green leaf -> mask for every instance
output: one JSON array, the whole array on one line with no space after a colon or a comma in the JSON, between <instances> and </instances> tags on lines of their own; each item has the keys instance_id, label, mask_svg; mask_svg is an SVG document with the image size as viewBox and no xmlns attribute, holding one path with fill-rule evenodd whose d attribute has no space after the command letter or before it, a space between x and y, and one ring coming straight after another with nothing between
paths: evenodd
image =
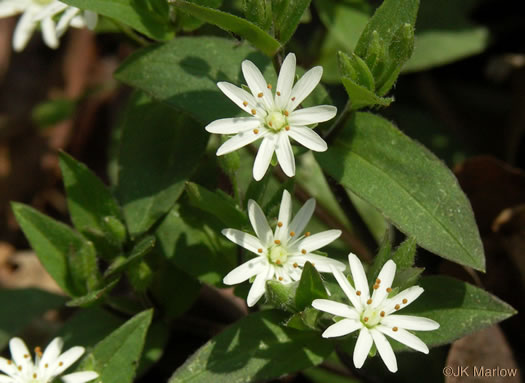
<instances>
[{"instance_id":1,"label":"green leaf","mask_svg":"<svg viewBox=\"0 0 525 383\"><path fill-rule=\"evenodd\" d=\"M367 64L358 56L354 53L349 57L345 52L338 52L338 57L340 69L343 77L349 77L353 82L364 87L369 91L374 92L375 88L375 81L373 75L370 70Z\"/></svg>"},{"instance_id":2,"label":"green leaf","mask_svg":"<svg viewBox=\"0 0 525 383\"><path fill-rule=\"evenodd\" d=\"M283 5L274 12L274 25L276 32L276 36L283 45L288 42L295 32L304 14L309 8L311 0L288 0L279 2Z\"/></svg>"},{"instance_id":3,"label":"green leaf","mask_svg":"<svg viewBox=\"0 0 525 383\"><path fill-rule=\"evenodd\" d=\"M66 305L70 307L89 307L103 300L104 296L112 290L116 286L119 281L119 277L111 281L101 288L96 290L91 291L87 294L81 297L78 297L67 302Z\"/></svg>"},{"instance_id":4,"label":"green leaf","mask_svg":"<svg viewBox=\"0 0 525 383\"><path fill-rule=\"evenodd\" d=\"M370 107L378 105L388 107L393 100L393 98L385 98L377 96L375 93L369 90L363 86L356 83L348 77L343 77L341 80L345 88L350 99L352 109L357 110L366 107Z\"/></svg>"},{"instance_id":5,"label":"green leaf","mask_svg":"<svg viewBox=\"0 0 525 383\"><path fill-rule=\"evenodd\" d=\"M194 31L206 23L205 22L182 11L177 13L175 17L177 26L181 27L184 31L189 32ZM193 3L204 6L212 8L219 8L222 4L222 0L189 0Z\"/></svg>"},{"instance_id":6,"label":"green leaf","mask_svg":"<svg viewBox=\"0 0 525 383\"><path fill-rule=\"evenodd\" d=\"M107 269L104 274L104 278L109 278L119 273L127 268L134 262L143 258L152 251L156 243L156 239L153 235L149 235L142 239L136 244L134 246L127 257L121 256L116 259Z\"/></svg>"},{"instance_id":7,"label":"green leaf","mask_svg":"<svg viewBox=\"0 0 525 383\"><path fill-rule=\"evenodd\" d=\"M243 0L243 9L246 19L256 24L262 29L266 31L270 29L272 22L272 9L271 2L266 0Z\"/></svg>"},{"instance_id":8,"label":"green leaf","mask_svg":"<svg viewBox=\"0 0 525 383\"><path fill-rule=\"evenodd\" d=\"M94 249L92 243L83 238L69 227L52 219L30 207L19 203L12 203L12 209L19 224L42 264L57 283L63 290L72 296L82 296L88 292L88 287L94 287L98 280L98 273Z\"/></svg>"},{"instance_id":9,"label":"green leaf","mask_svg":"<svg viewBox=\"0 0 525 383\"><path fill-rule=\"evenodd\" d=\"M415 238L408 238L404 241L398 246L393 255L392 259L396 264L398 268L405 268L412 267L414 264L417 246Z\"/></svg>"},{"instance_id":10,"label":"green leaf","mask_svg":"<svg viewBox=\"0 0 525 383\"><path fill-rule=\"evenodd\" d=\"M186 180L192 173L205 149L208 137L207 133L192 121L166 105L152 101L149 97L141 93L136 93L131 99L123 123L124 128L122 136L119 157L119 172L116 193L122 205L129 232L134 237L146 231L172 207L183 191Z\"/></svg>"},{"instance_id":11,"label":"green leaf","mask_svg":"<svg viewBox=\"0 0 525 383\"><path fill-rule=\"evenodd\" d=\"M226 227L235 228L240 228L246 226L248 220L245 214L236 208L234 201L226 195L218 192L213 192L197 184L190 182L186 183L186 190L189 197L190 204L194 207L200 209L213 215L222 222L223 222Z\"/></svg>"},{"instance_id":12,"label":"green leaf","mask_svg":"<svg viewBox=\"0 0 525 383\"><path fill-rule=\"evenodd\" d=\"M314 299L327 299L328 297L324 284L319 273L310 262L306 262L304 266L296 292L295 299L297 310L302 311L309 307Z\"/></svg>"},{"instance_id":13,"label":"green leaf","mask_svg":"<svg viewBox=\"0 0 525 383\"><path fill-rule=\"evenodd\" d=\"M170 23L168 6L167 2L160 0L141 1L139 0L65 0L64 3L83 9L91 10L101 15L106 16L131 27L153 39L160 40L168 40L174 37L173 27Z\"/></svg>"},{"instance_id":14,"label":"green leaf","mask_svg":"<svg viewBox=\"0 0 525 383\"><path fill-rule=\"evenodd\" d=\"M236 34L246 39L258 49L269 56L273 56L281 47L280 43L259 27L249 21L234 15L211 8L205 7L182 0L174 0L170 3L179 9L199 19L217 26L222 29Z\"/></svg>"},{"instance_id":15,"label":"green leaf","mask_svg":"<svg viewBox=\"0 0 525 383\"><path fill-rule=\"evenodd\" d=\"M272 310L252 314L242 319L212 339L199 349L173 374L167 383L206 383L210 382L219 383L242 383L266 381L319 364L332 352L331 344L319 336L319 332L307 331L299 331L283 327L281 323L285 318L286 314Z\"/></svg>"},{"instance_id":16,"label":"green leaf","mask_svg":"<svg viewBox=\"0 0 525 383\"><path fill-rule=\"evenodd\" d=\"M86 357L77 370L79 371L92 369L99 373L99 380L105 383L131 383L134 379L137 366L141 356L147 332L151 322L153 314L153 310L147 310L135 316L129 320L96 345L92 352Z\"/></svg>"},{"instance_id":17,"label":"green leaf","mask_svg":"<svg viewBox=\"0 0 525 383\"><path fill-rule=\"evenodd\" d=\"M276 79L275 72L268 58L258 53L248 45L222 38L212 37L180 37L169 43L157 45L140 50L131 55L118 69L115 75L117 79L129 85L141 89L155 98L191 115L195 120L205 124L220 118L237 116L244 113L222 93L215 84L219 81L227 81L239 86L243 82L240 67L243 59L251 59L264 74L268 82Z\"/></svg>"},{"instance_id":18,"label":"green leaf","mask_svg":"<svg viewBox=\"0 0 525 383\"><path fill-rule=\"evenodd\" d=\"M392 283L394 290L397 288L400 291L405 289L418 283L419 279L421 275L425 268L411 267L408 268L398 268L395 275L394 280Z\"/></svg>"},{"instance_id":19,"label":"green leaf","mask_svg":"<svg viewBox=\"0 0 525 383\"><path fill-rule=\"evenodd\" d=\"M391 242L391 237L390 232L391 231L387 230L384 235L378 254L374 258L374 260L371 266L367 272L367 277L371 288L374 284L382 268L387 261L392 258L391 249L392 251Z\"/></svg>"},{"instance_id":20,"label":"green leaf","mask_svg":"<svg viewBox=\"0 0 525 383\"><path fill-rule=\"evenodd\" d=\"M6 346L10 338L19 333L34 320L42 315L49 310L58 308L64 304L66 298L45 291L33 288L25 289L0 289L0 307L4 308L6 314L0 316L0 351Z\"/></svg>"},{"instance_id":21,"label":"green leaf","mask_svg":"<svg viewBox=\"0 0 525 383\"><path fill-rule=\"evenodd\" d=\"M298 286L298 283L283 284L277 281L273 280L266 281L265 296L268 303L275 307L285 311L293 312L293 313L297 312L296 299L295 301L296 290Z\"/></svg>"},{"instance_id":22,"label":"green leaf","mask_svg":"<svg viewBox=\"0 0 525 383\"><path fill-rule=\"evenodd\" d=\"M109 191L97 176L90 171L87 167L64 152L59 152L60 165L67 195L68 208L71 216L72 221L77 230L83 234L93 242L100 253L105 253L114 252L116 247L120 247L122 243L122 239L115 235L108 227L108 220L118 220L121 215L120 209L117 203ZM107 256L111 259L111 254Z\"/></svg>"},{"instance_id":23,"label":"green leaf","mask_svg":"<svg viewBox=\"0 0 525 383\"><path fill-rule=\"evenodd\" d=\"M73 116L77 105L76 101L70 99L63 98L59 99L48 100L40 103L33 108L31 117L34 122L41 127L44 128L48 127L70 118Z\"/></svg>"},{"instance_id":24,"label":"green leaf","mask_svg":"<svg viewBox=\"0 0 525 383\"><path fill-rule=\"evenodd\" d=\"M139 260L141 261L134 262L130 264L126 271L126 274L131 285L136 292L141 293L145 293L153 281L154 273L150 265L144 260Z\"/></svg>"},{"instance_id":25,"label":"green leaf","mask_svg":"<svg viewBox=\"0 0 525 383\"><path fill-rule=\"evenodd\" d=\"M512 307L484 290L464 282L448 277L440 276L422 277L419 283L425 290L421 297L399 313L404 315L409 314L430 318L438 322L440 326L439 330L424 332L415 332L428 346L437 346L449 343L461 337L504 320L517 313ZM397 345L399 349L405 346Z\"/></svg>"},{"instance_id":26,"label":"green leaf","mask_svg":"<svg viewBox=\"0 0 525 383\"><path fill-rule=\"evenodd\" d=\"M437 158L425 148L414 142L385 119L368 113L356 112L330 150L316 155L321 167L344 186L380 210L399 230L414 238L421 247L452 261L484 271L485 261L483 248L470 204L450 170Z\"/></svg>"}]
</instances>

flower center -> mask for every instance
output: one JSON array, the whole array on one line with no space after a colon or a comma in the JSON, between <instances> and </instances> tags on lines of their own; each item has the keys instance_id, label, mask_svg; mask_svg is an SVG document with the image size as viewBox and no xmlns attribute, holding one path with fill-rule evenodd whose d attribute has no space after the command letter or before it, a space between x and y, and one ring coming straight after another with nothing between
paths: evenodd
<instances>
[{"instance_id":1,"label":"flower center","mask_svg":"<svg viewBox=\"0 0 525 383\"><path fill-rule=\"evenodd\" d=\"M384 311L381 311L377 309L367 308L361 315L361 322L368 328L372 328L379 324L384 316Z\"/></svg>"},{"instance_id":2,"label":"flower center","mask_svg":"<svg viewBox=\"0 0 525 383\"><path fill-rule=\"evenodd\" d=\"M280 266L284 265L287 260L288 256L288 253L286 249L279 245L278 245L271 247L269 254L269 258L271 262L275 264Z\"/></svg>"},{"instance_id":3,"label":"flower center","mask_svg":"<svg viewBox=\"0 0 525 383\"><path fill-rule=\"evenodd\" d=\"M286 117L282 113L278 111L273 111L275 112L271 112L265 117L265 122L268 128L273 130L277 132L288 125Z\"/></svg>"}]
</instances>

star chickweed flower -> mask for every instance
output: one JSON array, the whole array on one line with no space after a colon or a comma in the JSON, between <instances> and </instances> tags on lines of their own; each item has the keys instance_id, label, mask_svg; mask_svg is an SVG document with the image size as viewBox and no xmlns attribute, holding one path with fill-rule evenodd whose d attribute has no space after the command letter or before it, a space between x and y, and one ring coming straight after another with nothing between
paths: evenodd
<instances>
[{"instance_id":1,"label":"star chickweed flower","mask_svg":"<svg viewBox=\"0 0 525 383\"><path fill-rule=\"evenodd\" d=\"M315 209L315 199L309 199L291 220L292 206L290 194L285 190L282 197L277 225L273 233L266 218L258 204L251 199L248 203L248 213L250 221L257 237L235 229L224 229L222 232L228 239L255 254L256 257L240 265L225 276L223 282L228 285L238 284L256 276L247 298L247 303L250 307L256 304L265 292L266 281L274 279L282 283L287 284L300 279L304 264L308 261L314 265L319 272L332 272L332 270L344 270L346 266L342 262L312 253L338 238L341 234L341 230L330 230L311 235L309 231L302 234Z\"/></svg>"},{"instance_id":2,"label":"star chickweed flower","mask_svg":"<svg viewBox=\"0 0 525 383\"><path fill-rule=\"evenodd\" d=\"M342 336L360 330L353 354L353 360L356 368L361 368L374 342L384 363L391 372L397 372L397 363L395 355L390 344L385 336L386 335L415 350L425 353L429 352L428 347L417 337L406 330L429 331L439 328L439 323L424 317L394 314L399 310L407 306L419 297L423 292L423 288L419 286L412 286L393 296L388 296L392 291L391 286L395 275L396 265L392 260L387 261L381 270L373 286L373 292L370 297L368 281L361 262L354 254L349 253L349 263L355 286L354 289L342 272L334 268L332 271L341 288L354 307L342 303L318 298L311 303L314 308L344 318L327 328L321 336L328 338Z\"/></svg>"},{"instance_id":3,"label":"star chickweed flower","mask_svg":"<svg viewBox=\"0 0 525 383\"><path fill-rule=\"evenodd\" d=\"M251 117L228 118L216 120L205 127L208 132L218 134L235 135L217 149L217 156L227 154L256 141L262 139L255 161L253 169L254 179L258 181L265 175L275 151L279 163L285 174L290 177L295 176L295 160L290 142L291 138L311 150L321 152L327 150L327 143L308 126L330 120L337 114L337 107L326 105L297 109L303 100L310 94L320 81L323 71L321 66L314 67L304 74L294 86L296 59L294 53L289 53L283 62L275 89L275 94L272 94L272 85L267 83L260 71L250 60L242 61L242 72L252 94L228 82L221 82L217 84L221 91L243 110L251 115Z\"/></svg>"},{"instance_id":4,"label":"star chickweed flower","mask_svg":"<svg viewBox=\"0 0 525 383\"><path fill-rule=\"evenodd\" d=\"M78 8L66 4L57 0L0 0L0 18L12 16L22 13L14 32L13 39L13 47L15 51L22 51L25 47L40 22L44 41L48 47L55 49L59 46L59 39L65 32L70 25L77 28L87 27L93 30L97 23L97 14L90 11L82 11ZM55 22L55 17L60 14L58 22Z\"/></svg>"},{"instance_id":5,"label":"star chickweed flower","mask_svg":"<svg viewBox=\"0 0 525 383\"><path fill-rule=\"evenodd\" d=\"M8 360L4 358L0 357L0 372L5 373L0 375L0 382L5 383L51 383L55 378L60 377L64 383L85 383L97 378L98 374L93 371L87 371L77 372L61 376L61 374L81 357L86 349L77 345L62 353L63 342L61 338L54 338L42 353L39 347L35 348L35 360L33 364L29 350L23 340L15 337L10 340L9 344L12 360Z\"/></svg>"}]
</instances>

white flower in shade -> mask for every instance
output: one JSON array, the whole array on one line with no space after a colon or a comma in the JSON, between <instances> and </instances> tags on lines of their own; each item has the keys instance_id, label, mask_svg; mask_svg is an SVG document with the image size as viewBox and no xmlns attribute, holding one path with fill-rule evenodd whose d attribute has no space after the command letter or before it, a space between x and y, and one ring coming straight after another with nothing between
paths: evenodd
<instances>
[{"instance_id":1,"label":"white flower in shade","mask_svg":"<svg viewBox=\"0 0 525 383\"><path fill-rule=\"evenodd\" d=\"M327 150L327 143L308 126L330 120L337 114L337 108L329 105L323 105L301 109L297 109L303 100L310 94L320 81L323 71L321 66L314 67L304 74L294 86L296 59L294 53L289 53L283 62L275 89L275 95L272 94L272 85L267 83L260 71L250 60L242 61L242 72L252 94L228 82L221 82L217 84L221 91L243 110L251 115L251 117L228 118L216 120L205 127L208 132L218 134L235 135L218 148L217 156L227 154L256 141L262 139L255 161L253 169L253 175L256 181L262 179L267 170L275 152L279 163L285 174L290 177L295 176L295 160L290 142L291 138L311 150L321 152Z\"/></svg>"},{"instance_id":2,"label":"white flower in shade","mask_svg":"<svg viewBox=\"0 0 525 383\"><path fill-rule=\"evenodd\" d=\"M82 11L78 8L70 6L58 0L0 0L0 18L12 16L22 13L14 32L12 45L15 51L21 51L24 49L36 28L40 25L42 31L43 39L47 46L54 49L59 46L59 39L65 32L69 26L80 28L87 27L94 30L98 18L96 13L89 11Z\"/></svg>"},{"instance_id":3,"label":"white flower in shade","mask_svg":"<svg viewBox=\"0 0 525 383\"><path fill-rule=\"evenodd\" d=\"M327 328L321 336L328 338L342 336L360 330L353 354L353 361L356 368L361 368L374 342L383 362L391 372L397 372L397 363L395 355L386 335L415 350L425 353L429 352L428 347L417 337L406 330L429 331L439 328L439 323L424 317L394 314L399 310L407 306L419 297L425 291L419 286L412 286L391 297L388 296L392 291L391 286L395 275L396 265L392 260L387 261L381 270L374 284L372 296L370 296L367 278L361 262L354 254L350 253L349 258L350 267L355 286L355 289L340 271L334 268L333 273L337 281L354 307L330 300L318 299L313 301L312 306L317 309L344 318Z\"/></svg>"},{"instance_id":4,"label":"white flower in shade","mask_svg":"<svg viewBox=\"0 0 525 383\"><path fill-rule=\"evenodd\" d=\"M250 307L256 304L265 292L266 281L273 279L287 284L300 279L304 264L308 261L314 265L319 272L332 272L332 269L344 270L346 266L342 262L312 253L337 239L341 234L341 230L330 230L311 235L309 231L302 234L315 209L315 199L309 199L292 220L292 204L290 195L285 189L283 193L277 225L273 233L266 218L258 204L251 199L248 203L248 213L250 221L257 237L235 229L225 229L221 232L230 240L258 256L232 270L223 280L225 284L232 285L241 283L255 276L255 279L247 297L247 303Z\"/></svg>"},{"instance_id":5,"label":"white flower in shade","mask_svg":"<svg viewBox=\"0 0 525 383\"><path fill-rule=\"evenodd\" d=\"M61 376L61 374L81 357L86 349L77 345L62 353L63 342L61 338L55 338L46 348L43 353L39 347L35 348L35 361L33 362L29 351L23 340L15 337L10 340L9 344L12 361L4 358L0 357L0 372L5 373L0 375L0 383L51 383L55 378L60 377L64 383L85 383L97 378L98 374L93 371L89 371L77 372Z\"/></svg>"}]
</instances>

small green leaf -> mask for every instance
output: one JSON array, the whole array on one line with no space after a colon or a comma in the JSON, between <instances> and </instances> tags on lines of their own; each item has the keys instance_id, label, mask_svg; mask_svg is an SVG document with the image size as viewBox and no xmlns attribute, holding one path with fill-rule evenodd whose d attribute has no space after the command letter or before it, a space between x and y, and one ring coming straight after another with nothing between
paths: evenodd
<instances>
[{"instance_id":1,"label":"small green leaf","mask_svg":"<svg viewBox=\"0 0 525 383\"><path fill-rule=\"evenodd\" d=\"M319 330L316 326L319 316L320 318L323 314L321 311L317 310L312 307L306 307L304 310L294 314L286 323L286 326L295 329L303 331Z\"/></svg>"},{"instance_id":2,"label":"small green leaf","mask_svg":"<svg viewBox=\"0 0 525 383\"><path fill-rule=\"evenodd\" d=\"M68 208L71 216L71 219L76 229L92 241L101 255L106 254L107 258L111 259L116 247L120 247L121 241L117 238L108 229L109 220L117 221L121 215L120 208L110 192L97 176L90 171L86 166L64 152L60 152L59 155L62 174L67 195Z\"/></svg>"},{"instance_id":3,"label":"small green leaf","mask_svg":"<svg viewBox=\"0 0 525 383\"><path fill-rule=\"evenodd\" d=\"M70 307L89 307L101 301L107 293L109 293L116 285L120 281L117 277L102 288L92 291L82 297L78 297L67 302L66 305Z\"/></svg>"},{"instance_id":4,"label":"small green leaf","mask_svg":"<svg viewBox=\"0 0 525 383\"><path fill-rule=\"evenodd\" d=\"M368 66L360 57L353 53L350 57L345 53L339 50L338 56L341 73L343 77L348 77L355 83L364 87L371 92L375 92L375 82L374 77Z\"/></svg>"},{"instance_id":5,"label":"small green leaf","mask_svg":"<svg viewBox=\"0 0 525 383\"><path fill-rule=\"evenodd\" d=\"M88 292L88 284L98 281L98 271L96 267L95 253L92 244L69 227L52 219L30 207L19 203L12 203L12 209L18 222L42 264L61 288L70 295L76 297L84 295Z\"/></svg>"},{"instance_id":6,"label":"small green leaf","mask_svg":"<svg viewBox=\"0 0 525 383\"><path fill-rule=\"evenodd\" d=\"M190 182L186 182L186 190L188 194L190 203L194 207L203 210L213 215L222 222L223 222L226 227L235 228L239 228L243 227L247 224L248 220L245 214L236 208L234 201L227 196L217 192L213 192L197 184Z\"/></svg>"},{"instance_id":7,"label":"small green leaf","mask_svg":"<svg viewBox=\"0 0 525 383\"><path fill-rule=\"evenodd\" d=\"M333 350L331 343L320 337L318 332L310 331L299 331L283 327L282 323L287 315L278 311L270 310L252 314L240 320L212 339L198 350L180 367L173 374L167 383L242 383L268 381L303 369L321 363Z\"/></svg>"},{"instance_id":8,"label":"small green leaf","mask_svg":"<svg viewBox=\"0 0 525 383\"><path fill-rule=\"evenodd\" d=\"M205 22L187 13L181 11L176 14L175 18L177 26L183 28L181 29L187 32L191 32L194 31L206 23ZM219 8L222 4L223 0L189 0L193 3L211 8ZM175 9L172 10L175 11Z\"/></svg>"},{"instance_id":9,"label":"small green leaf","mask_svg":"<svg viewBox=\"0 0 525 383\"><path fill-rule=\"evenodd\" d=\"M235 33L249 41L255 47L269 56L273 56L281 47L280 43L259 27L249 21L228 13L215 9L198 5L182 0L174 0L170 3L179 9L201 20L215 25L224 30Z\"/></svg>"},{"instance_id":10,"label":"small green leaf","mask_svg":"<svg viewBox=\"0 0 525 383\"><path fill-rule=\"evenodd\" d=\"M377 208L397 227L406 234L415 238L419 245L434 253L452 261L481 270L485 269L485 258L481 241L470 203L460 188L455 177L443 163L425 148L410 139L385 119L368 113L356 112L330 150L324 153L316 153L316 157L324 170L344 186Z\"/></svg>"},{"instance_id":11,"label":"small green leaf","mask_svg":"<svg viewBox=\"0 0 525 383\"><path fill-rule=\"evenodd\" d=\"M283 284L277 281L273 280L267 280L266 285L265 294L267 302L271 305L282 310L292 312L296 312L297 310L295 299L296 294L296 290L298 286L298 283Z\"/></svg>"},{"instance_id":12,"label":"small green leaf","mask_svg":"<svg viewBox=\"0 0 525 383\"><path fill-rule=\"evenodd\" d=\"M143 258L152 251L154 247L156 242L156 238L152 235L148 235L137 243L130 252L128 256L119 256L107 269L104 274L104 278L109 278L121 272L126 269L134 262L139 260Z\"/></svg>"},{"instance_id":13,"label":"small green leaf","mask_svg":"<svg viewBox=\"0 0 525 383\"><path fill-rule=\"evenodd\" d=\"M309 8L311 0L288 0L284 1L280 0L273 0L274 5L277 2L281 4L274 9L274 26L276 30L276 35L278 39L283 45L288 42L295 32L304 14Z\"/></svg>"},{"instance_id":14,"label":"small green leaf","mask_svg":"<svg viewBox=\"0 0 525 383\"><path fill-rule=\"evenodd\" d=\"M310 262L306 262L304 266L295 296L295 303L298 311L302 311L309 307L314 299L327 299L328 296L320 274Z\"/></svg>"},{"instance_id":15,"label":"small green leaf","mask_svg":"<svg viewBox=\"0 0 525 383\"><path fill-rule=\"evenodd\" d=\"M136 370L141 356L145 341L147 332L151 322L153 314L153 310L147 310L135 316L129 320L96 345L93 350L84 360L77 369L79 371L94 369L99 375L99 381L106 383L131 383L134 379Z\"/></svg>"},{"instance_id":16,"label":"small green leaf","mask_svg":"<svg viewBox=\"0 0 525 383\"><path fill-rule=\"evenodd\" d=\"M407 268L398 268L395 275L394 280L392 283L393 288L396 289L396 288L400 291L405 289L418 283L419 279L421 275L425 268L412 267Z\"/></svg>"},{"instance_id":17,"label":"small green leaf","mask_svg":"<svg viewBox=\"0 0 525 383\"><path fill-rule=\"evenodd\" d=\"M43 128L59 123L72 117L75 111L77 104L78 103L74 100L64 98L62 99L58 99L50 100L40 103L33 108L32 113L32 120L38 125Z\"/></svg>"},{"instance_id":18,"label":"small green leaf","mask_svg":"<svg viewBox=\"0 0 525 383\"><path fill-rule=\"evenodd\" d=\"M398 246L394 253L392 257L393 260L396 264L398 268L408 268L414 265L415 258L417 245L415 238L409 237Z\"/></svg>"},{"instance_id":19,"label":"small green leaf","mask_svg":"<svg viewBox=\"0 0 525 383\"><path fill-rule=\"evenodd\" d=\"M342 82L345 88L350 99L352 109L357 110L365 107L382 106L389 106L393 99L394 98L385 98L377 96L375 93L369 90L361 85L359 85L349 78L347 77L343 77Z\"/></svg>"},{"instance_id":20,"label":"small green leaf","mask_svg":"<svg viewBox=\"0 0 525 383\"><path fill-rule=\"evenodd\" d=\"M160 218L166 214L183 192L185 183L205 150L208 135L200 126L180 113L166 105L152 101L148 96L138 92L131 98L123 123L124 128L122 134L119 157L119 172L116 193L123 207L124 215L131 236L135 237L146 231Z\"/></svg>"},{"instance_id":21,"label":"small green leaf","mask_svg":"<svg viewBox=\"0 0 525 383\"><path fill-rule=\"evenodd\" d=\"M66 4L80 8L90 10L104 16L110 17L131 27L153 39L160 40L168 40L174 37L174 31L169 19L168 6L167 2L163 0L151 0L147 1L131 0L63 0Z\"/></svg>"},{"instance_id":22,"label":"small green leaf","mask_svg":"<svg viewBox=\"0 0 525 383\"><path fill-rule=\"evenodd\" d=\"M150 265L144 260L133 262L127 267L126 274L128 279L134 290L140 293L144 293L149 287L153 281L154 273Z\"/></svg>"},{"instance_id":23,"label":"small green leaf","mask_svg":"<svg viewBox=\"0 0 525 383\"><path fill-rule=\"evenodd\" d=\"M272 5L270 1L264 0L243 0L243 9L246 19L254 23L267 32L270 28L272 23Z\"/></svg>"},{"instance_id":24,"label":"small green leaf","mask_svg":"<svg viewBox=\"0 0 525 383\"><path fill-rule=\"evenodd\" d=\"M504 320L517 313L512 307L484 290L453 278L440 276L422 277L419 283L425 290L422 296L399 314L411 314L425 317L435 320L440 324L440 328L434 331L416 333L428 346L437 346L449 343L461 337ZM396 349L406 348L398 344Z\"/></svg>"},{"instance_id":25,"label":"small green leaf","mask_svg":"<svg viewBox=\"0 0 525 383\"><path fill-rule=\"evenodd\" d=\"M33 288L21 289L10 289L4 288L0 290L0 307L4 307L6 315L0 315L0 351L6 346L10 338L18 334L33 321L49 310L58 308L64 304L66 298L45 291Z\"/></svg>"}]
</instances>

